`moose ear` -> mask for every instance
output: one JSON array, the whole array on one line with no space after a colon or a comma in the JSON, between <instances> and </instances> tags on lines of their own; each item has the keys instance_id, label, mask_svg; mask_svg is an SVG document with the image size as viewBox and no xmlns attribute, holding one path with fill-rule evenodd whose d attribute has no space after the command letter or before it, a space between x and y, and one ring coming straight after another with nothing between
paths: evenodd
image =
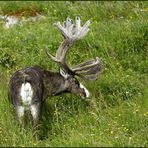
<instances>
[{"instance_id":1,"label":"moose ear","mask_svg":"<svg viewBox=\"0 0 148 148\"><path fill-rule=\"evenodd\" d=\"M64 70L60 68L60 74L66 79L68 79L70 75L64 71Z\"/></svg>"}]
</instances>

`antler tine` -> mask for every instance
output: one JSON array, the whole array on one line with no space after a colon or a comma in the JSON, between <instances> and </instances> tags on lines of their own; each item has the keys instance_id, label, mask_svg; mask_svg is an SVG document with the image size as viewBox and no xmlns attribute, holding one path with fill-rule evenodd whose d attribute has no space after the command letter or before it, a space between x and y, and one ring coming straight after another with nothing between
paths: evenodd
<instances>
[{"instance_id":1,"label":"antler tine","mask_svg":"<svg viewBox=\"0 0 148 148\"><path fill-rule=\"evenodd\" d=\"M58 21L59 22L55 23L54 24L62 34L66 39L66 29L62 26L60 22Z\"/></svg>"},{"instance_id":2,"label":"antler tine","mask_svg":"<svg viewBox=\"0 0 148 148\"><path fill-rule=\"evenodd\" d=\"M45 50L47 55L49 55L47 56L53 60L53 61L58 62L58 60L53 56L49 53L49 50L47 46L46 46Z\"/></svg>"},{"instance_id":3,"label":"antler tine","mask_svg":"<svg viewBox=\"0 0 148 148\"><path fill-rule=\"evenodd\" d=\"M100 62L100 60L97 56L95 61L94 59L92 60L90 60L83 63L79 64L72 68L72 71L75 72L86 70L99 64Z\"/></svg>"},{"instance_id":4,"label":"antler tine","mask_svg":"<svg viewBox=\"0 0 148 148\"><path fill-rule=\"evenodd\" d=\"M78 32L79 31L81 26L81 22L80 17L76 17L76 32Z\"/></svg>"},{"instance_id":5,"label":"antler tine","mask_svg":"<svg viewBox=\"0 0 148 148\"><path fill-rule=\"evenodd\" d=\"M89 30L90 21L89 20L85 23L83 27L81 27L81 22L80 17L76 17L76 24L75 35L74 36L75 40L78 40L82 38L87 34L90 29Z\"/></svg>"},{"instance_id":6,"label":"antler tine","mask_svg":"<svg viewBox=\"0 0 148 148\"><path fill-rule=\"evenodd\" d=\"M57 58L57 56L55 57L50 54L49 51L48 47L46 47L46 53L49 57L50 58L55 62L57 63L66 70L69 74L73 74L73 72L70 68L66 63L64 59L63 60L63 56L62 58Z\"/></svg>"}]
</instances>

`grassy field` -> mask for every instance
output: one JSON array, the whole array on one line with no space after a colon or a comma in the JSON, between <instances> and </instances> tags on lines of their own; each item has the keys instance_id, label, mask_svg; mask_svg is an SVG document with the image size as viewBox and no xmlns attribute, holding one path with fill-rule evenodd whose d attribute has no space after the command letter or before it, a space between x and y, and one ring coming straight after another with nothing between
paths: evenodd
<instances>
[{"instance_id":1,"label":"grassy field","mask_svg":"<svg viewBox=\"0 0 148 148\"><path fill-rule=\"evenodd\" d=\"M142 1L136 2L124 1L108 2L102 1L88 2L90 1L82 2L57 1L47 2L42 1L24 2L15 1L8 2L0 1L0 15L15 15L25 17L34 16L37 12L47 17L36 22L30 22L16 25L8 30L3 27L4 23L1 19L0 22L0 102L0 146L19 146L23 147L30 146L50 146L54 147L63 146L81 146L90 147L94 146L133 147L148 147L148 57L148 1ZM24 132L20 131L19 127L14 114L12 105L9 103L7 95L8 82L12 73L20 68L33 65L39 65L49 70L58 71L57 65L50 60L46 55L44 50L46 45L50 48L51 52L54 53L62 40L62 36L53 25L54 22L59 21L63 22L68 16L74 20L77 15L81 16L82 23L90 19L92 23L90 27L91 30L85 38L74 45L69 53L68 58L71 64L75 64L97 56L102 59L103 66L103 70L98 80L94 82L86 82L82 81L87 87L91 93L91 97L87 100L83 100L79 97L69 94L64 94L60 96L49 99L44 108L42 119L40 125L40 140L36 142L33 138L31 129L29 124Z\"/></svg>"}]
</instances>

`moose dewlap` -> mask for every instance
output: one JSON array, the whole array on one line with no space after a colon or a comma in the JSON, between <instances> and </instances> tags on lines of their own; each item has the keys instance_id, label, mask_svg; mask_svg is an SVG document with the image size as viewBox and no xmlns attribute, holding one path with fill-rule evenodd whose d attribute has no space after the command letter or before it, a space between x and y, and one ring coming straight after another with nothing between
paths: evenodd
<instances>
[{"instance_id":1,"label":"moose dewlap","mask_svg":"<svg viewBox=\"0 0 148 148\"><path fill-rule=\"evenodd\" d=\"M52 72L44 69L38 66L29 67L16 71L12 76L9 83L9 93L10 99L14 107L20 126L24 127L25 123L24 122L24 114L27 109L30 113L34 132L37 130L39 119L41 115L41 108L44 107L43 104L44 100L48 98L56 95L60 95L62 93L71 93L76 95L80 95L81 97L86 98L90 96L89 91L80 83L76 77L84 78L88 80L96 80L101 70L101 63L99 58L89 60L83 63L77 65L71 68L66 61L66 57L67 53L70 48L77 40L81 39L88 33L89 29L90 21L88 21L81 27L81 21L79 17L76 17L75 25L70 18L67 18L65 22L63 27L60 22L55 23L55 25L65 38L57 50L55 57L49 53L47 46L46 49L46 53L50 59L56 63L60 66L60 72ZM35 134L36 139L38 134Z\"/></svg>"}]
</instances>

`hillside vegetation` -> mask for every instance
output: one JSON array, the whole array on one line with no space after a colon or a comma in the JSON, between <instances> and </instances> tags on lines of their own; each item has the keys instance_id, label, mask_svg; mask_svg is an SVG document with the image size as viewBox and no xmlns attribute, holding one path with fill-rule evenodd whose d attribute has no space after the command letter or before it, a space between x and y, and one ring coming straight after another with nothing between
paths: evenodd
<instances>
[{"instance_id":1,"label":"hillside vegetation","mask_svg":"<svg viewBox=\"0 0 148 148\"><path fill-rule=\"evenodd\" d=\"M8 29L4 28L4 22L0 19L0 110L0 146L19 146L23 147L30 146L50 146L54 147L61 146L91 146L111 146L115 147L120 146L148 147L148 1L133 2L127 1L90 1L45 1L30 1L26 2L12 1L8 2L0 1L0 15L14 15L20 17L26 18L34 16L38 13L46 17L35 22L31 21L20 25L18 24ZM69 62L73 65L97 56L102 59L103 69L97 81L91 82L82 81L91 93L91 98L84 100L71 94L63 94L60 96L53 97L47 101L44 107L42 119L40 123L40 141L35 141L32 135L31 125L27 124L26 130L22 132L19 128L12 106L8 100L8 83L11 75L18 69L33 65L39 65L46 69L54 71L58 71L58 66L49 59L45 53L45 46L48 46L53 55L60 44L62 37L58 31L52 24L57 21L63 22L68 17L75 19L76 15L80 16L83 24L90 19L92 23L90 27L91 29L87 36L82 40L78 41L71 49L68 56Z\"/></svg>"}]
</instances>

